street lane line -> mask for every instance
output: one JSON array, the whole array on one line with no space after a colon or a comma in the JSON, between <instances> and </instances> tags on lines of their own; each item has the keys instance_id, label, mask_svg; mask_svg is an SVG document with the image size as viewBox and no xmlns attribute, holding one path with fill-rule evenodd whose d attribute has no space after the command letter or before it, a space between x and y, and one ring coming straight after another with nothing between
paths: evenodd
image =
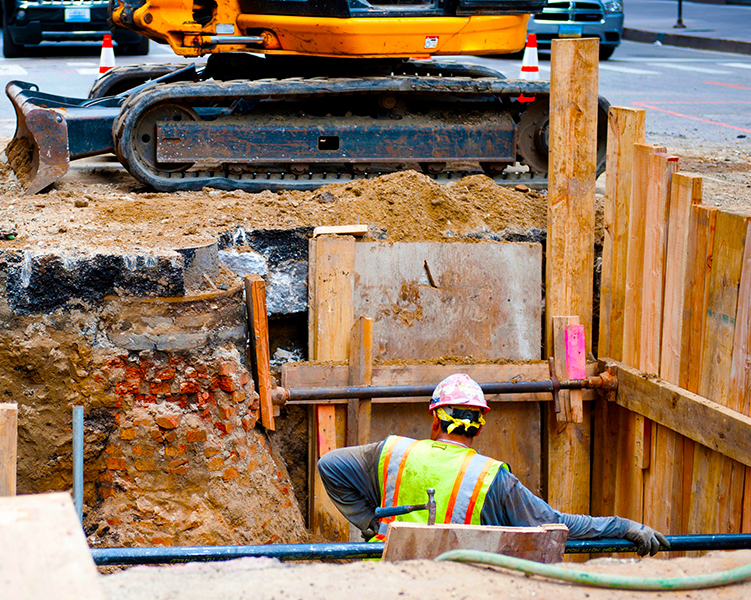
<instances>
[{"instance_id":1,"label":"street lane line","mask_svg":"<svg viewBox=\"0 0 751 600\"><path fill-rule=\"evenodd\" d=\"M27 75L28 73L24 68L19 65L13 64L0 64L0 76L6 76Z\"/></svg>"},{"instance_id":2,"label":"street lane line","mask_svg":"<svg viewBox=\"0 0 751 600\"><path fill-rule=\"evenodd\" d=\"M729 67L747 69L751 69L751 63L718 63L722 66L726 66Z\"/></svg>"},{"instance_id":3,"label":"street lane line","mask_svg":"<svg viewBox=\"0 0 751 600\"><path fill-rule=\"evenodd\" d=\"M703 83L708 84L722 86L737 89L747 90L751 91L751 88L743 86L732 84L718 82L712 81L706 81Z\"/></svg>"},{"instance_id":4,"label":"street lane line","mask_svg":"<svg viewBox=\"0 0 751 600\"><path fill-rule=\"evenodd\" d=\"M662 67L667 68L684 71L694 72L698 73L719 74L730 74L730 71L724 71L716 69L710 69L693 66L653 62L648 64L652 66Z\"/></svg>"},{"instance_id":5,"label":"street lane line","mask_svg":"<svg viewBox=\"0 0 751 600\"><path fill-rule=\"evenodd\" d=\"M629 67L622 67L609 64L607 65L600 63L599 68L601 70L641 75L661 75L660 72L642 69L638 69Z\"/></svg>"},{"instance_id":6,"label":"street lane line","mask_svg":"<svg viewBox=\"0 0 751 600\"><path fill-rule=\"evenodd\" d=\"M751 129L743 128L715 121L683 114L659 108L653 105L640 102L635 102L632 104L645 108L654 110L675 116L676 116L715 125L740 131L747 133L751 133Z\"/></svg>"},{"instance_id":7,"label":"street lane line","mask_svg":"<svg viewBox=\"0 0 751 600\"><path fill-rule=\"evenodd\" d=\"M99 68L97 67L95 68L84 68L76 69L77 72L82 75L98 75L99 73Z\"/></svg>"}]
</instances>

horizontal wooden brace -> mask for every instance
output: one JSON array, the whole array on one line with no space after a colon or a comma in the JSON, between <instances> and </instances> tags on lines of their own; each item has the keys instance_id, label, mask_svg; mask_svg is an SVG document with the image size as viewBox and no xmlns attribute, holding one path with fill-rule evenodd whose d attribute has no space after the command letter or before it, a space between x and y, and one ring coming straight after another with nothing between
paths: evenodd
<instances>
[{"instance_id":1,"label":"horizontal wooden brace","mask_svg":"<svg viewBox=\"0 0 751 600\"><path fill-rule=\"evenodd\" d=\"M526 363L455 365L373 365L372 386L436 384L446 377L454 373L465 373L479 382L532 381L542 381L550 379L548 364L541 361ZM303 388L344 387L348 385L349 365L343 364L288 363L282 366L282 388ZM548 393L523 393L517 394L489 395L485 398L490 402L541 402L552 401L552 395ZM428 399L424 397L410 397L406 398L372 398L374 403L426 403ZM333 399L329 400L303 400L289 401L288 404L347 404L347 399ZM597 375L597 363L587 364L587 376ZM584 400L593 400L596 396L594 390L582 390Z\"/></svg>"},{"instance_id":2,"label":"horizontal wooden brace","mask_svg":"<svg viewBox=\"0 0 751 600\"><path fill-rule=\"evenodd\" d=\"M615 400L618 405L658 423L709 448L751 467L751 418L705 398L619 362L604 357L600 362L601 370L607 365L617 366L618 389Z\"/></svg>"}]
</instances>

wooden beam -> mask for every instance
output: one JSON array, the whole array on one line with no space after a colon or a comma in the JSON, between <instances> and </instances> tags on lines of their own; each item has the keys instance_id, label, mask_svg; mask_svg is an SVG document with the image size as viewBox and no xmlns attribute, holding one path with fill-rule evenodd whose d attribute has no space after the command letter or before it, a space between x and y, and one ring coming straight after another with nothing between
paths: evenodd
<instances>
[{"instance_id":1,"label":"wooden beam","mask_svg":"<svg viewBox=\"0 0 751 600\"><path fill-rule=\"evenodd\" d=\"M660 424L743 464L751 466L751 417L743 415L708 399L640 371L622 363L606 358L601 360L600 365L613 364L617 365L618 389L616 397L617 404Z\"/></svg>"},{"instance_id":2,"label":"wooden beam","mask_svg":"<svg viewBox=\"0 0 751 600\"><path fill-rule=\"evenodd\" d=\"M553 347L552 319L553 315L576 315L585 328L586 350L591 351L595 197L597 136L599 40L583 38L553 40L551 56L551 81L549 138L550 143L547 244L546 249L546 356L551 356ZM548 480L547 499L556 509L571 513L588 513L590 496L590 432L589 410L585 408L582 424L569 423L562 429L558 428L553 412L548 415Z\"/></svg>"},{"instance_id":3,"label":"wooden beam","mask_svg":"<svg viewBox=\"0 0 751 600\"><path fill-rule=\"evenodd\" d=\"M325 226L319 226L314 228L313 237L314 238L324 235L345 235L357 237L365 237L368 233L368 224L359 224L357 225Z\"/></svg>"},{"instance_id":4,"label":"wooden beam","mask_svg":"<svg viewBox=\"0 0 751 600\"><path fill-rule=\"evenodd\" d=\"M623 343L623 322L625 295L629 216L632 188L634 153L634 145L645 141L646 110L611 106L609 110L606 177L606 196L604 210L604 227L598 355L621 359Z\"/></svg>"},{"instance_id":5,"label":"wooden beam","mask_svg":"<svg viewBox=\"0 0 751 600\"><path fill-rule=\"evenodd\" d=\"M311 359L320 361L335 360L347 361L349 353L350 333L354 320L353 303L355 238L350 236L322 236L309 240L309 345L308 352ZM311 529L316 533L332 540L349 541L349 524L330 500L316 470L309 474L309 488L313 493L310 518ZM311 416L316 424L316 435L311 441L310 451L315 455L309 461L315 465L322 452L344 446L346 438L346 406L318 405Z\"/></svg>"},{"instance_id":6,"label":"wooden beam","mask_svg":"<svg viewBox=\"0 0 751 600\"><path fill-rule=\"evenodd\" d=\"M16 404L4 403L0 403L0 496L16 496L17 467L17 418L18 408Z\"/></svg>"},{"instance_id":7,"label":"wooden beam","mask_svg":"<svg viewBox=\"0 0 751 600\"><path fill-rule=\"evenodd\" d=\"M263 278L258 275L251 274L244 276L244 283L248 315L249 349L252 359L252 372L260 399L261 420L264 427L273 431L275 427L274 418L274 409L271 396L273 385L270 370L270 357L265 285Z\"/></svg>"},{"instance_id":8,"label":"wooden beam","mask_svg":"<svg viewBox=\"0 0 751 600\"><path fill-rule=\"evenodd\" d=\"M363 386L372 385L373 375L373 319L360 316L353 326L350 345L348 384L352 386ZM347 424L347 446L367 444L370 440L371 399L350 399L348 403Z\"/></svg>"}]
</instances>

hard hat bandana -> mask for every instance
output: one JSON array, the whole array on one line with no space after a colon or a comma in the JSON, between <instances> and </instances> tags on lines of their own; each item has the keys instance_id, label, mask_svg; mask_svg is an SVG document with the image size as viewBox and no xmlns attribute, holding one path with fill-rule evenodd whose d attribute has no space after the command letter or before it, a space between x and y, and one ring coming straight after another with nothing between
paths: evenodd
<instances>
[{"instance_id":1,"label":"hard hat bandana","mask_svg":"<svg viewBox=\"0 0 751 600\"><path fill-rule=\"evenodd\" d=\"M464 426L466 432L471 427L475 427L478 429L486 423L482 415L478 413L478 421L475 422L468 419L459 419L447 413L445 409L441 407L436 410L435 413L441 421L444 421L452 423L448 426L447 433L452 433L456 428Z\"/></svg>"}]
</instances>

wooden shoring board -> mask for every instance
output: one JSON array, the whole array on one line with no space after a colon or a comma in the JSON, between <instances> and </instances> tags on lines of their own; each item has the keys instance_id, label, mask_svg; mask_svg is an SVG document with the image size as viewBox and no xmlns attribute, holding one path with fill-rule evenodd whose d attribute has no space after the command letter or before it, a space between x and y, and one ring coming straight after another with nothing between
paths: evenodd
<instances>
[{"instance_id":1,"label":"wooden shoring board","mask_svg":"<svg viewBox=\"0 0 751 600\"><path fill-rule=\"evenodd\" d=\"M275 427L274 418L274 409L271 396L272 388L272 380L270 370L270 361L269 338L265 283L261 275L249 274L244 277L244 285L249 324L248 325L249 339L248 348L252 361L252 370L260 399L261 420L264 427L273 431Z\"/></svg>"},{"instance_id":2,"label":"wooden shoring board","mask_svg":"<svg viewBox=\"0 0 751 600\"><path fill-rule=\"evenodd\" d=\"M374 359L428 359L440 356L471 356L479 361L501 357L512 360L540 359L540 350L542 305L540 289L542 270L542 248L540 244L483 242L472 243L408 242L393 244L378 242L357 242L355 252L356 292L354 296L354 314L373 318Z\"/></svg>"},{"instance_id":3,"label":"wooden shoring board","mask_svg":"<svg viewBox=\"0 0 751 600\"><path fill-rule=\"evenodd\" d=\"M569 530L562 524L550 524L537 527L509 527L445 524L426 525L408 522L394 522L389 526L382 560L389 562L420 559L432 559L445 552L458 549L470 549L502 554L543 563L556 563L562 561Z\"/></svg>"},{"instance_id":4,"label":"wooden shoring board","mask_svg":"<svg viewBox=\"0 0 751 600\"><path fill-rule=\"evenodd\" d=\"M18 404L0 403L0 496L12 496L16 495L17 471L17 455L18 435L17 431L18 415Z\"/></svg>"},{"instance_id":5,"label":"wooden shoring board","mask_svg":"<svg viewBox=\"0 0 751 600\"><path fill-rule=\"evenodd\" d=\"M552 356L552 317L556 315L576 315L585 328L586 352L591 351L592 327L592 310L596 161L596 140L598 101L598 39L553 39L551 51L551 82L549 135L550 151L546 261L546 327L545 342L546 356ZM563 427L557 426L552 405L548 410L548 450L547 499L552 506L564 512L588 514L590 507L590 445L591 425L586 408L582 424L568 423Z\"/></svg>"},{"instance_id":6,"label":"wooden shoring board","mask_svg":"<svg viewBox=\"0 0 751 600\"><path fill-rule=\"evenodd\" d=\"M105 595L81 525L69 493L51 493L49 494L27 495L0 498L0 547L3 551L0 563L0 597L4 600L67 600L73 598L80 600L104 600Z\"/></svg>"},{"instance_id":7,"label":"wooden shoring board","mask_svg":"<svg viewBox=\"0 0 751 600\"><path fill-rule=\"evenodd\" d=\"M635 144L645 142L646 110L611 106L609 112L607 155L606 197L604 211L604 231L598 356L609 356L616 360L622 360L623 346L626 277L629 235L629 219L633 181ZM615 479L619 457L617 452L620 423L624 409L604 399L596 399L594 404L593 435L591 511L594 516L608 516L614 514L615 504Z\"/></svg>"},{"instance_id":8,"label":"wooden shoring board","mask_svg":"<svg viewBox=\"0 0 751 600\"><path fill-rule=\"evenodd\" d=\"M731 409L738 403L731 395L730 376L741 275L749 217L720 211L717 215L706 308L706 320L702 342L703 352L699 394ZM732 458L696 444L694 451L692 493L689 511L688 533L722 532L735 533L741 530L745 467Z\"/></svg>"},{"instance_id":9,"label":"wooden shoring board","mask_svg":"<svg viewBox=\"0 0 751 600\"><path fill-rule=\"evenodd\" d=\"M660 365L660 375L663 380L676 385L680 383L684 303L687 277L689 237L689 221L692 206L701 202L702 182L701 176L675 172L672 179L667 225L668 231L667 249L665 255L665 274L663 322ZM676 535L684 533L684 449L690 440L666 427L655 423L652 427L652 452L649 471L645 473L644 522L663 533ZM682 553L663 553L665 558L674 557ZM693 444L689 449L693 456Z\"/></svg>"},{"instance_id":10,"label":"wooden shoring board","mask_svg":"<svg viewBox=\"0 0 751 600\"><path fill-rule=\"evenodd\" d=\"M617 360L622 359L623 335L623 319L625 295L629 216L633 174L634 150L635 143L643 143L645 139L646 110L611 106L609 110L607 149L607 161L606 196L604 210L604 239L603 244L600 317L598 355L611 357Z\"/></svg>"},{"instance_id":11,"label":"wooden shoring board","mask_svg":"<svg viewBox=\"0 0 751 600\"><path fill-rule=\"evenodd\" d=\"M349 386L365 386L372 385L373 373L373 320L367 317L359 317L352 328L350 345L348 382ZM369 443L370 439L371 417L371 399L350 399L348 403L347 424L347 445L351 446Z\"/></svg>"},{"instance_id":12,"label":"wooden shoring board","mask_svg":"<svg viewBox=\"0 0 751 600\"><path fill-rule=\"evenodd\" d=\"M353 301L355 238L350 236L322 236L309 241L309 356L315 360L347 360L352 326L354 322ZM332 503L324 488L317 469L312 469L309 475L310 505L309 514L311 530L328 539L339 541L349 541L349 523ZM310 466L315 465L322 452L346 445L346 406L319 405L312 408L309 416L315 424L315 435L309 440Z\"/></svg>"}]
</instances>

